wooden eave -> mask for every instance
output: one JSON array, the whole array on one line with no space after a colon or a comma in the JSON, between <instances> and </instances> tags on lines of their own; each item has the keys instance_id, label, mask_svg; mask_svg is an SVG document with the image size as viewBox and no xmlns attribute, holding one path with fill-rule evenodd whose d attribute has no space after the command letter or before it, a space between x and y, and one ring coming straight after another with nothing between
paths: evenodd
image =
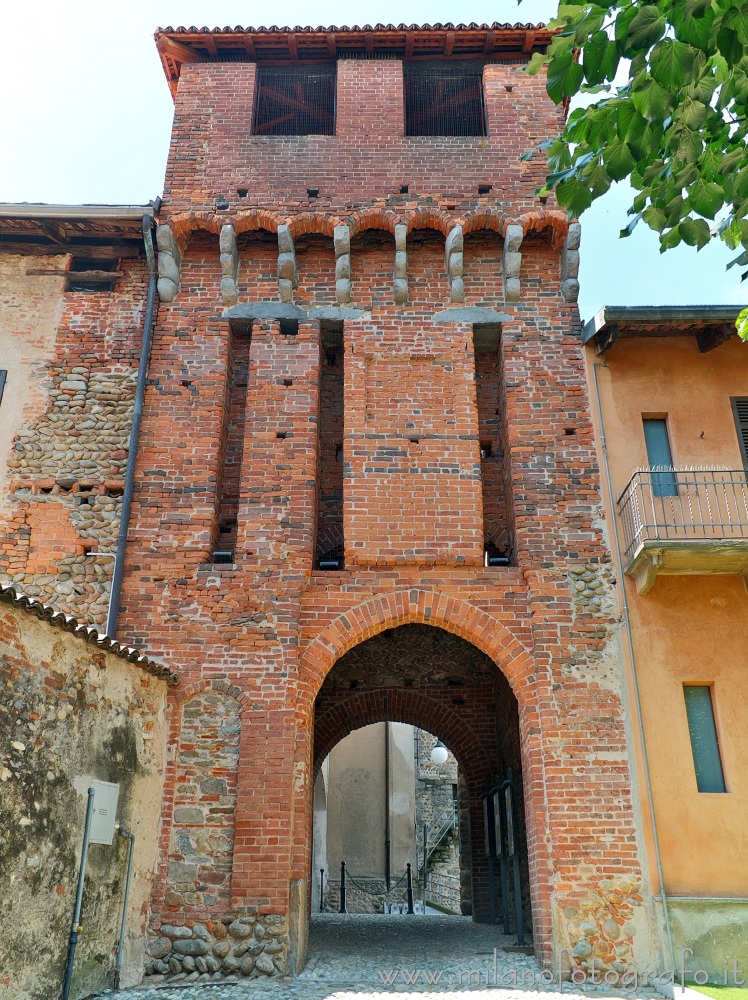
<instances>
[{"instance_id":1,"label":"wooden eave","mask_svg":"<svg viewBox=\"0 0 748 1000\"><path fill-rule=\"evenodd\" d=\"M697 306L659 307L606 307L581 329L581 340L583 344L593 343L597 355L604 354L618 339L645 338L665 338L693 336L701 353L707 353L726 341L736 334L735 321L740 310L738 306Z\"/></svg>"},{"instance_id":2,"label":"wooden eave","mask_svg":"<svg viewBox=\"0 0 748 1000\"><path fill-rule=\"evenodd\" d=\"M515 58L526 61L534 51L545 51L553 34L543 24L484 24L388 25L316 28L303 27L235 28L166 28L157 30L155 38L170 91L175 95L182 65L197 62L255 62L267 65L281 65L328 61L338 58L485 59Z\"/></svg>"},{"instance_id":3,"label":"wooden eave","mask_svg":"<svg viewBox=\"0 0 748 1000\"><path fill-rule=\"evenodd\" d=\"M46 218L37 212L24 216L4 214L0 205L0 253L39 255L54 255L74 253L93 258L100 256L136 257L141 253L143 245L142 221L135 219L105 220L81 217L60 218L51 213ZM144 207L143 214L152 213L151 209Z\"/></svg>"}]
</instances>

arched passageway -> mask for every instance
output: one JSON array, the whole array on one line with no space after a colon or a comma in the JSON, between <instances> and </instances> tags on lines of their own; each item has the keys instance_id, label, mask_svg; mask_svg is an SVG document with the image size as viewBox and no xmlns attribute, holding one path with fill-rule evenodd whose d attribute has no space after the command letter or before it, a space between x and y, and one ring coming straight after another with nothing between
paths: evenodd
<instances>
[{"instance_id":1,"label":"arched passageway","mask_svg":"<svg viewBox=\"0 0 748 1000\"><path fill-rule=\"evenodd\" d=\"M525 930L531 930L530 893L522 772L519 706L506 678L487 655L465 639L432 625L412 623L385 630L348 650L332 667L320 688L315 703L314 748L315 775L332 749L349 733L378 722L396 722L416 726L438 736L458 760L464 783L461 848L463 863L467 868L464 893L475 922L496 923L502 911L496 861L487 855L484 826L484 800L488 792L511 775L515 802L514 833L520 864ZM513 889L506 889L511 910L514 914Z\"/></svg>"}]
</instances>

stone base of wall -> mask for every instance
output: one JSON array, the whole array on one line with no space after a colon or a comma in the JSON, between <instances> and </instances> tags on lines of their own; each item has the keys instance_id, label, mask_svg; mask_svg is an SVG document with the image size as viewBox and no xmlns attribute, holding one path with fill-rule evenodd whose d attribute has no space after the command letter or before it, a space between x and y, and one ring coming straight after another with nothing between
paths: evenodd
<instances>
[{"instance_id":1,"label":"stone base of wall","mask_svg":"<svg viewBox=\"0 0 748 1000\"><path fill-rule=\"evenodd\" d=\"M236 916L228 915L216 921L188 923L171 925L165 923L152 932L146 947L145 975L149 984L165 981L188 983L233 978L259 978L288 975L288 939L286 917L279 915L251 916Z\"/></svg>"},{"instance_id":2,"label":"stone base of wall","mask_svg":"<svg viewBox=\"0 0 748 1000\"><path fill-rule=\"evenodd\" d=\"M692 972L686 972L684 978L697 981L707 972L710 983L731 986L740 985L740 980L748 980L748 899L701 900L695 899L669 899L668 907L675 963L676 981L680 983L681 967ZM664 924L661 902L658 907L660 921Z\"/></svg>"}]
</instances>

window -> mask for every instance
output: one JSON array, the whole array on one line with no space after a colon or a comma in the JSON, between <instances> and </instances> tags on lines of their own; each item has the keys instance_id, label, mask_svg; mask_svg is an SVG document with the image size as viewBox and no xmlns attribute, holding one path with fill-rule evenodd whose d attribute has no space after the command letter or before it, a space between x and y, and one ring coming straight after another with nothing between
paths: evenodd
<instances>
[{"instance_id":1,"label":"window","mask_svg":"<svg viewBox=\"0 0 748 1000\"><path fill-rule=\"evenodd\" d=\"M737 431L743 459L744 468L748 469L748 398L734 398L732 402Z\"/></svg>"},{"instance_id":2,"label":"window","mask_svg":"<svg viewBox=\"0 0 748 1000\"><path fill-rule=\"evenodd\" d=\"M7 370L0 370L0 403L2 400L7 377Z\"/></svg>"},{"instance_id":3,"label":"window","mask_svg":"<svg viewBox=\"0 0 748 1000\"><path fill-rule=\"evenodd\" d=\"M108 292L114 290L116 275L113 274L111 280L106 277L108 273L117 271L118 260L112 260L78 257L73 257L71 261L70 270L74 275L67 279L66 292Z\"/></svg>"},{"instance_id":4,"label":"window","mask_svg":"<svg viewBox=\"0 0 748 1000\"><path fill-rule=\"evenodd\" d=\"M253 131L254 135L335 135L335 124L336 68L334 63L293 67L258 67Z\"/></svg>"},{"instance_id":5,"label":"window","mask_svg":"<svg viewBox=\"0 0 748 1000\"><path fill-rule=\"evenodd\" d=\"M483 66L472 62L453 65L427 63L405 64L404 69L405 136L482 136L487 134L483 97Z\"/></svg>"},{"instance_id":6,"label":"window","mask_svg":"<svg viewBox=\"0 0 748 1000\"><path fill-rule=\"evenodd\" d=\"M726 789L720 754L713 707L711 688L707 685L684 685L684 695L698 791L710 793L725 793Z\"/></svg>"},{"instance_id":7,"label":"window","mask_svg":"<svg viewBox=\"0 0 748 1000\"><path fill-rule=\"evenodd\" d=\"M678 491L676 478L673 470L673 464L667 428L666 419L644 419L643 423L648 462L651 469L667 471L656 471L652 473L652 489L654 497L678 496Z\"/></svg>"}]
</instances>

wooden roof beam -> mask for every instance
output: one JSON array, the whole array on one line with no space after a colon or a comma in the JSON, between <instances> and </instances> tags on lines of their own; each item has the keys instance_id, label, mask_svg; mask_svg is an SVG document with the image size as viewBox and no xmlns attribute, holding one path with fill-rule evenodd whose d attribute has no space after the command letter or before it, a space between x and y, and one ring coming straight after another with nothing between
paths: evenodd
<instances>
[{"instance_id":1,"label":"wooden roof beam","mask_svg":"<svg viewBox=\"0 0 748 1000\"><path fill-rule=\"evenodd\" d=\"M483 49L483 53L486 55L490 54L493 50L496 36L496 32L492 30L488 30L486 34L486 38Z\"/></svg>"},{"instance_id":2,"label":"wooden roof beam","mask_svg":"<svg viewBox=\"0 0 748 1000\"><path fill-rule=\"evenodd\" d=\"M455 39L455 33L452 31L446 33L444 48L444 56L451 56L454 47Z\"/></svg>"},{"instance_id":3,"label":"wooden roof beam","mask_svg":"<svg viewBox=\"0 0 748 1000\"><path fill-rule=\"evenodd\" d=\"M256 53L253 40L252 35L244 33L243 38L244 47L248 57L252 61L256 61Z\"/></svg>"},{"instance_id":4,"label":"wooden roof beam","mask_svg":"<svg viewBox=\"0 0 748 1000\"><path fill-rule=\"evenodd\" d=\"M157 41L157 45L159 52L170 57L174 61L181 64L199 63L204 61L203 56L187 46L172 39L165 36L160 36Z\"/></svg>"}]
</instances>

